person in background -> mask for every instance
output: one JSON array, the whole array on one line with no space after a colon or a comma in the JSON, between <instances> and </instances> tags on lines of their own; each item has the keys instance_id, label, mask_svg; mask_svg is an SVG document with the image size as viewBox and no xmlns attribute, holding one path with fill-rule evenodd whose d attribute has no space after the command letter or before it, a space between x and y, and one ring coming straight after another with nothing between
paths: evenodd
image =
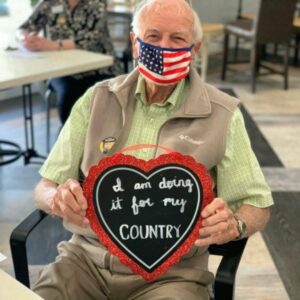
<instances>
[{"instance_id":1,"label":"person in background","mask_svg":"<svg viewBox=\"0 0 300 300\"><path fill-rule=\"evenodd\" d=\"M195 56L201 45L202 31L198 16L184 0L144 0L137 6L133 19L133 31L131 35L134 57L138 62L138 67L130 73L100 83L89 89L75 105L67 122L63 128L57 141L40 172L42 178L35 190L36 207L63 219L65 227L73 233L71 240L59 243L59 255L55 262L45 267L33 290L44 299L70 299L167 300L210 300L209 287L213 281L213 275L208 269L208 245L221 244L247 237L264 228L269 218L269 208L273 203L271 194L250 144L240 109L238 100L203 82L195 69L191 65L191 59ZM156 145L158 149L146 148L129 153L141 159L148 160L163 154L160 147L166 147L185 155L189 155L206 166L212 176L217 196L201 213L203 221L198 238L188 253L181 257L180 261L152 282L147 282L124 265L100 243L98 237L91 229L86 214L87 202L80 184L89 171L90 167L98 163L100 159L118 152L127 147L145 144Z\"/></svg>"},{"instance_id":2,"label":"person in background","mask_svg":"<svg viewBox=\"0 0 300 300\"><path fill-rule=\"evenodd\" d=\"M28 20L23 23L19 28L18 35L24 47L31 51L52 51L74 49L82 49L114 56L114 65L103 69L82 73L77 75L54 78L49 81L50 86L56 93L57 101L57 105L60 121L64 124L67 119L74 104L81 95L91 86L99 81L113 77L122 73L121 63L116 59L109 33L107 22L107 0L44 0L39 2ZM40 31L47 31L47 37L40 36Z\"/></svg>"}]
</instances>

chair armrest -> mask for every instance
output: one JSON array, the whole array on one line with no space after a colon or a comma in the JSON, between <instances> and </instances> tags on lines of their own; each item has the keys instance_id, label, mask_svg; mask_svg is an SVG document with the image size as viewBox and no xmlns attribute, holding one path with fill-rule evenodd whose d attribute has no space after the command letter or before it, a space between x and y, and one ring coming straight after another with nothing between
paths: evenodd
<instances>
[{"instance_id":1,"label":"chair armrest","mask_svg":"<svg viewBox=\"0 0 300 300\"><path fill-rule=\"evenodd\" d=\"M209 250L210 254L215 255L219 255L223 256L216 273L214 287L214 300L234 299L234 295L235 279L237 270L245 247L248 239L241 239L243 240L234 241L221 245L210 245Z\"/></svg>"},{"instance_id":2,"label":"chair armrest","mask_svg":"<svg viewBox=\"0 0 300 300\"><path fill-rule=\"evenodd\" d=\"M20 223L12 232L10 238L10 245L15 274L16 279L28 287L30 286L27 255L26 242L30 234L37 225L44 219L49 215L41 210L35 210Z\"/></svg>"}]
</instances>

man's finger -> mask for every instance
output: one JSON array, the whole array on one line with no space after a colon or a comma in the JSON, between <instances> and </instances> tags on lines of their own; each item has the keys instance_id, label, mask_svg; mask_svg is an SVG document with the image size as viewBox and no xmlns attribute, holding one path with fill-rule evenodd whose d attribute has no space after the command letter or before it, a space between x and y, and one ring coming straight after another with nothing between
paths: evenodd
<instances>
[{"instance_id":1,"label":"man's finger","mask_svg":"<svg viewBox=\"0 0 300 300\"><path fill-rule=\"evenodd\" d=\"M219 210L214 214L210 216L203 220L202 224L204 225L202 226L212 226L220 222L228 221L228 220L232 218L232 217L228 210L224 209L226 210L222 209L224 210Z\"/></svg>"},{"instance_id":2,"label":"man's finger","mask_svg":"<svg viewBox=\"0 0 300 300\"><path fill-rule=\"evenodd\" d=\"M217 210L222 209L225 207L225 201L221 198L215 198L212 202L205 207L201 214L201 215L203 218L207 218L207 217L212 215L216 213Z\"/></svg>"},{"instance_id":3,"label":"man's finger","mask_svg":"<svg viewBox=\"0 0 300 300\"><path fill-rule=\"evenodd\" d=\"M82 210L81 207L78 202L75 198L74 194L68 189L70 188L62 187L59 191L60 197L62 202L66 205L72 210L77 213L78 213Z\"/></svg>"},{"instance_id":4,"label":"man's finger","mask_svg":"<svg viewBox=\"0 0 300 300\"><path fill-rule=\"evenodd\" d=\"M229 227L229 223L226 221L222 222L220 222L217 224L213 226L206 227L202 227L199 232L201 237L214 234L221 233L227 231Z\"/></svg>"},{"instance_id":5,"label":"man's finger","mask_svg":"<svg viewBox=\"0 0 300 300\"><path fill-rule=\"evenodd\" d=\"M201 237L201 238L196 240L194 244L199 247L206 247L212 244L222 244L227 242L231 240L231 239L229 236L229 235L221 233L217 233L206 237Z\"/></svg>"},{"instance_id":6,"label":"man's finger","mask_svg":"<svg viewBox=\"0 0 300 300\"><path fill-rule=\"evenodd\" d=\"M212 244L214 244L214 240L212 236L209 236L209 237L198 239L196 240L194 244L199 247L206 247Z\"/></svg>"},{"instance_id":7,"label":"man's finger","mask_svg":"<svg viewBox=\"0 0 300 300\"><path fill-rule=\"evenodd\" d=\"M86 210L87 208L87 201L84 196L83 193L83 191L81 187L78 182L77 182L73 180L69 180L68 183L69 188L72 193L77 201L79 205L82 210Z\"/></svg>"},{"instance_id":8,"label":"man's finger","mask_svg":"<svg viewBox=\"0 0 300 300\"><path fill-rule=\"evenodd\" d=\"M83 216L79 214L73 212L71 208L70 210L70 207L61 202L60 203L60 209L63 215L63 218L67 221L75 224L82 227L87 227L89 224L89 220Z\"/></svg>"}]
</instances>

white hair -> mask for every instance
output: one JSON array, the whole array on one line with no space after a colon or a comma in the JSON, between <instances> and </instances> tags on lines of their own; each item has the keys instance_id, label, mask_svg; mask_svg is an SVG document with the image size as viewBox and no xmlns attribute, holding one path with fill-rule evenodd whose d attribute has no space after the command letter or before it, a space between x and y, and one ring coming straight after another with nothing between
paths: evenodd
<instances>
[{"instance_id":1,"label":"white hair","mask_svg":"<svg viewBox=\"0 0 300 300\"><path fill-rule=\"evenodd\" d=\"M133 15L132 26L132 30L135 35L139 36L140 25L141 15L142 11L148 6L155 0L142 0L136 5L135 10ZM188 2L184 1L190 8L192 12L194 18L193 23L194 27L193 34L194 42L198 42L197 41L201 42L202 40L203 33L200 19L196 11L192 8Z\"/></svg>"}]
</instances>

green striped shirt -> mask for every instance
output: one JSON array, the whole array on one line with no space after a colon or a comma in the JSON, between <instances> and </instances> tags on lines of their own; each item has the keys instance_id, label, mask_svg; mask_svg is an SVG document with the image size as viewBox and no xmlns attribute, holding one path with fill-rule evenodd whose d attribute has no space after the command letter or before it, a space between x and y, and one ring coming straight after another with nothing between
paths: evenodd
<instances>
[{"instance_id":1,"label":"green striped shirt","mask_svg":"<svg viewBox=\"0 0 300 300\"><path fill-rule=\"evenodd\" d=\"M155 145L157 144L158 133L160 128L168 119L171 114L181 106L183 99L183 97L187 92L189 84L188 80L182 80L176 87L167 100L163 103L154 103L150 105L147 104L144 79L140 76L138 80L138 83L135 95L137 100L133 118L132 126L125 147L144 144ZM125 153L133 155L141 159L148 160L154 157L155 148L144 148L144 149L127 152Z\"/></svg>"},{"instance_id":2,"label":"green striped shirt","mask_svg":"<svg viewBox=\"0 0 300 300\"><path fill-rule=\"evenodd\" d=\"M273 202L270 190L266 183L258 162L251 148L250 142L246 131L242 115L237 107L232 117L228 134L225 155L222 161L211 173L217 186L218 196L224 198L229 204L232 210L236 210L243 204L248 204L258 207L266 207L272 205ZM42 176L58 183L63 183L70 178L78 179L78 173L83 153L83 146L85 142L85 136L88 124L92 87L76 103L69 118L61 132L57 141L43 166L39 172ZM189 83L188 79L183 80L179 83L170 96L163 104L154 103L148 106L146 99L145 86L144 79L140 76L135 94L136 100L132 125L128 139L125 146L148 144L156 145L159 131L162 124L167 121L171 113L179 108L189 89ZM129 153L146 160L153 158L155 149L147 148ZM246 164L247 167L240 168Z\"/></svg>"}]
</instances>

